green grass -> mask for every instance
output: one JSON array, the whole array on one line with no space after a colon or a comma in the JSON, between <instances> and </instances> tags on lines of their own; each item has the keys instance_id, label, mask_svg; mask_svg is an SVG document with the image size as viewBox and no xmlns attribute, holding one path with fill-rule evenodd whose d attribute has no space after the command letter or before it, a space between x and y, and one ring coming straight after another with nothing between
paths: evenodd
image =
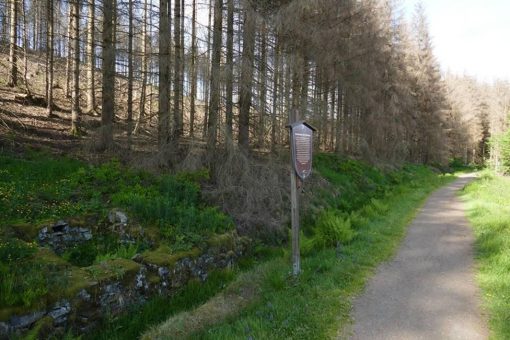
<instances>
[{"instance_id":1,"label":"green grass","mask_svg":"<svg viewBox=\"0 0 510 340\"><path fill-rule=\"evenodd\" d=\"M365 203L353 201L350 206L358 208L343 213L351 219L355 237L350 241L352 235L346 238L339 249L324 246L322 250L313 251L302 259L302 273L298 279L294 279L290 274L289 254L275 259L256 269L261 272L259 288L260 292L249 306L243 310L239 310L236 316L230 316L211 327L204 329L196 326L196 332L187 336L204 339L274 338L283 339L318 339L335 337L348 323L352 297L358 294L378 264L391 257L404 234L406 227L415 215L416 210L432 190L451 180L454 176L438 176L425 167L407 167L403 172L384 175L374 169L361 169L358 178L360 182L347 184L342 177L348 178L349 174L337 174L333 171L326 175L332 180L345 185L345 189L365 197ZM165 327L172 327L168 322L162 325L161 331L154 329L145 335L164 334L162 338L172 338ZM196 311L179 316L176 320L201 319ZM371 193L357 192L360 187L371 188ZM336 206L337 207L347 204L342 196ZM367 170L374 172L366 178L361 174ZM360 166L350 162L349 167ZM325 217L329 222L336 218ZM217 306L211 305L210 309L214 310ZM336 202L330 200L331 206ZM194 324L188 320L187 324Z\"/></svg>"},{"instance_id":2,"label":"green grass","mask_svg":"<svg viewBox=\"0 0 510 340\"><path fill-rule=\"evenodd\" d=\"M484 172L480 178L465 188L462 197L468 202L469 212L469 218L473 225L476 238L476 256L478 267L478 273L477 278L483 293L485 307L489 312L491 337L495 339L510 339L510 178L495 176L488 172Z\"/></svg>"},{"instance_id":3,"label":"green grass","mask_svg":"<svg viewBox=\"0 0 510 340\"><path fill-rule=\"evenodd\" d=\"M386 191L391 189L400 182L401 177L408 173L412 173L413 168L405 167L400 171L393 172L385 174L380 170L363 162L347 159L342 159L335 155L331 154L319 154L314 159L314 166L317 172L331 183L335 189L339 191L339 197L335 197L329 192L324 192L321 197L332 207L347 212L359 209L367 203L371 198L383 195Z\"/></svg>"},{"instance_id":4,"label":"green grass","mask_svg":"<svg viewBox=\"0 0 510 340\"><path fill-rule=\"evenodd\" d=\"M213 207L206 206L201 199L199 181L207 179L207 173L170 175L155 176L149 173L125 168L116 160L97 166L88 165L79 161L63 157L55 157L42 153L28 153L21 156L4 153L0 153L0 210L2 214L2 222L9 222L21 220L36 221L48 218L60 218L67 215L72 216L91 211L106 211L111 205L128 209L141 222L154 223L163 228L170 225L185 229L191 228L195 230L202 221L206 224L203 229L221 231L233 223Z\"/></svg>"},{"instance_id":5,"label":"green grass","mask_svg":"<svg viewBox=\"0 0 510 340\"><path fill-rule=\"evenodd\" d=\"M165 245L173 252L186 251L203 244L213 235L233 229L234 225L231 219L216 208L208 205L201 199L200 182L207 179L207 171L157 176L144 171L138 171L126 168L115 160L95 167L80 161L39 152L27 152L23 154L15 154L1 151L0 159L0 309L13 307L34 308L39 304L44 304L44 297L51 291L55 281L65 281L58 278L60 272L30 252L31 247L37 249L37 233L41 228L62 219L66 220L73 226L93 227L93 240L79 244L62 254L62 258L70 265L84 267L109 259L131 258L135 254L149 248L149 244ZM137 227L138 223L146 233L138 235L135 244L128 247L119 243L119 237L105 228L108 211L113 208L119 208L127 212L132 226Z\"/></svg>"},{"instance_id":6,"label":"green grass","mask_svg":"<svg viewBox=\"0 0 510 340\"><path fill-rule=\"evenodd\" d=\"M40 222L84 215L92 213L104 218L108 210L114 207L127 210L130 217L145 226L155 226L169 245L173 245L178 250L191 249L193 245L205 239L212 234L224 232L233 228L232 220L216 208L207 205L201 198L199 182L207 178L207 172L203 171L191 174L168 175L156 176L146 172L127 169L118 162L114 161L97 166L88 165L79 161L63 157L55 157L42 153L28 153L21 156L0 152L0 226L22 222L36 224Z\"/></svg>"},{"instance_id":7,"label":"green grass","mask_svg":"<svg viewBox=\"0 0 510 340\"><path fill-rule=\"evenodd\" d=\"M79 170L83 166L80 162L66 158L55 159L40 153L28 153L22 156L13 155L6 153L0 153L0 223L8 223L16 221L24 221L31 222L48 218L58 218L62 216L83 213L84 207L81 202L73 202L71 198L76 187L70 184L69 176Z\"/></svg>"}]
</instances>

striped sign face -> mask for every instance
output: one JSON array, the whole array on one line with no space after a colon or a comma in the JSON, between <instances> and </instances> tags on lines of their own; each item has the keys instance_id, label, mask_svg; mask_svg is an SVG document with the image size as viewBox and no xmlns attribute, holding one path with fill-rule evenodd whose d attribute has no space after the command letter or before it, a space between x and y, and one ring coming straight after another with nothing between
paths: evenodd
<instances>
[{"instance_id":1,"label":"striped sign face","mask_svg":"<svg viewBox=\"0 0 510 340\"><path fill-rule=\"evenodd\" d=\"M294 168L298 177L304 180L311 174L312 168L313 135L313 131L306 123L298 123L291 126L291 141L292 155Z\"/></svg>"}]
</instances>

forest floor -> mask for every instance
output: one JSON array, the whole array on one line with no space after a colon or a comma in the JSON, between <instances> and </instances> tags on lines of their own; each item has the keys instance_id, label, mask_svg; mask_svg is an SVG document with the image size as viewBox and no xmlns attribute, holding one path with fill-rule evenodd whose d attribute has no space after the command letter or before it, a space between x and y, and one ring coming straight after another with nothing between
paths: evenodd
<instances>
[{"instance_id":1,"label":"forest floor","mask_svg":"<svg viewBox=\"0 0 510 340\"><path fill-rule=\"evenodd\" d=\"M66 109L62 109L59 105L64 106L59 101L52 117L47 117L45 105L33 105L17 100L16 97L24 95L23 91L3 86L0 86L0 145L4 145L12 147L32 146L33 147L44 147L56 151L70 151L76 149L79 144L79 138L75 137L70 134L70 111Z\"/></svg>"},{"instance_id":2,"label":"forest floor","mask_svg":"<svg viewBox=\"0 0 510 340\"><path fill-rule=\"evenodd\" d=\"M355 300L353 316L354 320L353 339L483 339L488 337L486 321L480 310L480 292L475 281L475 269L473 263L473 245L475 239L470 225L465 216L465 207L456 196L456 192L466 186L474 177L465 174L462 178L434 193L409 228L407 235L394 259L380 267L362 295Z\"/></svg>"},{"instance_id":3,"label":"forest floor","mask_svg":"<svg viewBox=\"0 0 510 340\"><path fill-rule=\"evenodd\" d=\"M7 55L0 50L0 148L23 150L27 148L49 152L56 155L71 154L76 158L99 163L112 157L116 156L124 161L127 156L127 134L125 94L120 89L116 95L116 114L114 118L114 136L115 144L109 152L100 154L94 151L94 145L101 126L101 117L97 106L95 111L88 112L84 109L85 101L84 95L80 98L82 110L79 115L79 136L71 134L71 98L65 95L65 85L65 67L64 60L59 60L55 75L53 93L53 113L50 118L47 114L47 103L45 97L45 62L37 55L30 55L27 73L28 88L21 79L18 87L6 87L8 70L7 65L4 61L8 59ZM153 113L143 119L138 132L132 135L132 143L129 158L132 164L136 164L140 157L155 151L156 144L155 133L155 122ZM120 88L124 83L125 79L119 78L115 80ZM101 103L100 91L96 96L96 105ZM29 91L32 97L25 97ZM100 79L100 74L95 75ZM96 80L96 86L100 85Z\"/></svg>"}]
</instances>

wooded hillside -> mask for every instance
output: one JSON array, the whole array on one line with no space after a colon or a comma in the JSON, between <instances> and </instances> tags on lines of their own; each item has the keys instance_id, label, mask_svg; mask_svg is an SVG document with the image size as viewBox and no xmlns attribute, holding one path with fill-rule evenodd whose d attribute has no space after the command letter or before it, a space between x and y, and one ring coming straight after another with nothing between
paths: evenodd
<instances>
[{"instance_id":1,"label":"wooded hillside","mask_svg":"<svg viewBox=\"0 0 510 340\"><path fill-rule=\"evenodd\" d=\"M404 161L438 164L457 157L467 162L481 162L488 157L488 139L493 133L505 130L510 91L508 83L482 85L471 79L441 74L435 57L424 8L419 5L411 22L406 22L396 1L386 0L293 0L265 1L235 0L215 0L200 2L193 0L22 0L0 0L0 51L6 55L1 62L8 72L1 78L10 86L18 86L31 95L44 97L48 116L54 115L54 96L68 97L71 114L70 131L77 136L86 130L82 123L84 115L100 114L101 128L93 135L95 150L105 150L115 145L131 149L134 136L146 130L160 151L191 141L205 141L209 151L232 140L242 150L276 151L287 144L288 135L285 126L295 120L306 120L318 128L317 147L321 150L362 157L373 162L397 163Z\"/></svg>"}]
</instances>

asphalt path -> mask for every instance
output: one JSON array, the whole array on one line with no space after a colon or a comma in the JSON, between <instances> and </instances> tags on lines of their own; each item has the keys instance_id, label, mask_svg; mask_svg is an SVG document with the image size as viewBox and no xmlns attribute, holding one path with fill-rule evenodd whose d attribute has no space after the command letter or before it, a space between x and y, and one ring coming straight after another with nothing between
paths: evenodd
<instances>
[{"instance_id":1,"label":"asphalt path","mask_svg":"<svg viewBox=\"0 0 510 340\"><path fill-rule=\"evenodd\" d=\"M480 293L475 280L473 257L473 235L465 214L463 203L456 197L456 192L464 187L475 176L467 175L433 193L410 226L407 234L394 259L380 266L362 294L354 300L352 317L354 322L350 337L352 339L484 339L488 338L487 322L480 308Z\"/></svg>"}]
</instances>

